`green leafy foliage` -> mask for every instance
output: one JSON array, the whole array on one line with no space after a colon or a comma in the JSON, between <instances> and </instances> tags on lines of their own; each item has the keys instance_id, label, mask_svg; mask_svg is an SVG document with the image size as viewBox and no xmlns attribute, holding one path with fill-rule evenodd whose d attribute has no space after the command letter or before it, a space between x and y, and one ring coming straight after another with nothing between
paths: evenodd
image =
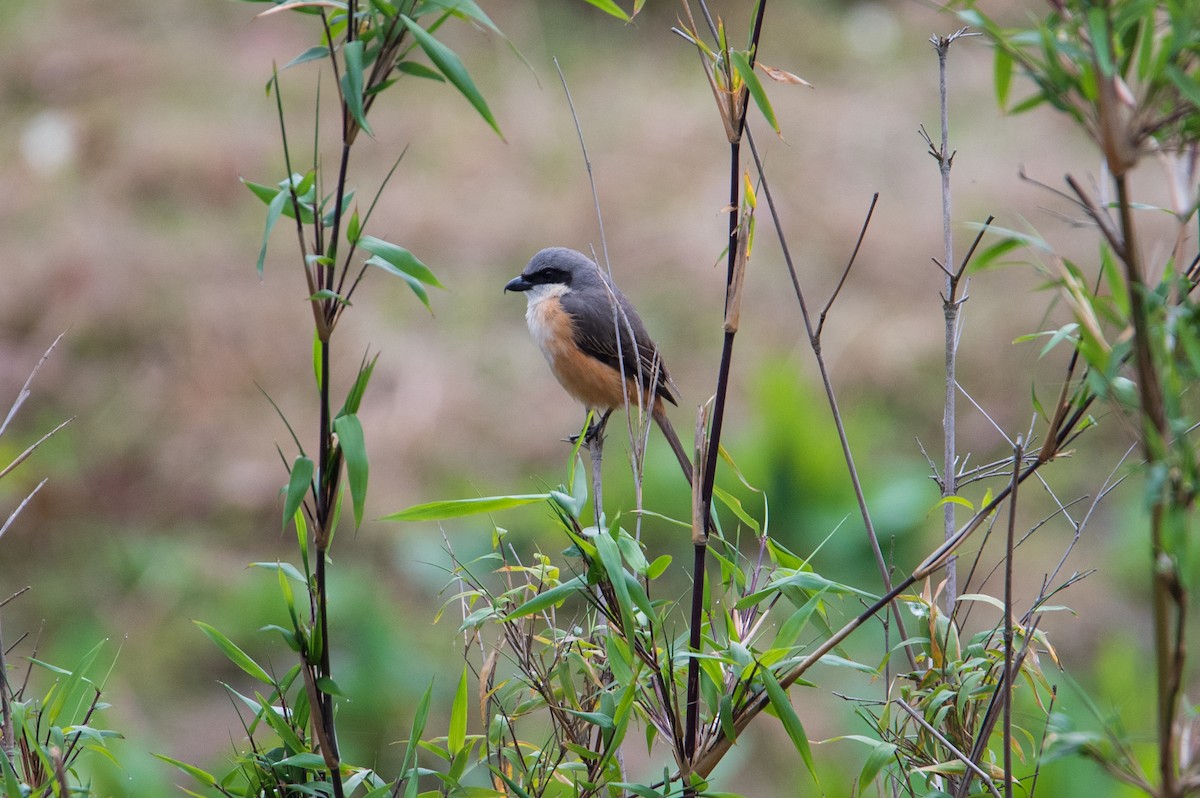
<instances>
[{"instance_id":1,"label":"green leafy foliage","mask_svg":"<svg viewBox=\"0 0 1200 798\"><path fill-rule=\"evenodd\" d=\"M92 795L91 789L79 766L90 757L113 758L108 743L123 737L117 732L96 726L99 716L108 706L102 701L103 685L94 675L98 658L104 647L102 642L88 650L73 667L62 667L31 658L39 673L48 676L50 683L43 697L34 697L31 692L44 681L30 672L22 683L14 684L7 679L0 679L0 689L5 690L5 749L0 755L0 793L7 798L50 798L66 794Z\"/></svg>"},{"instance_id":2,"label":"green leafy foliage","mask_svg":"<svg viewBox=\"0 0 1200 798\"><path fill-rule=\"evenodd\" d=\"M1014 112L1025 112L1045 102L1072 117L1094 135L1102 149L1128 148L1119 155L1124 167L1132 166L1147 137L1163 143L1194 141L1200 133L1200 86L1195 73L1200 60L1200 18L1193 0L1168 0L1162 3L1126 0L1102 6L1083 0L1054 4L1051 12L1027 29L1005 29L982 11L974 0L966 0L959 13L964 22L986 33L995 46L995 89L1000 105ZM1128 134L1111 129L1112 119L1097 112L1102 94L1108 92L1135 111L1138 123L1123 143L1116 139ZM1009 95L1014 67L1035 86L1032 96L1009 107Z\"/></svg>"}]
</instances>

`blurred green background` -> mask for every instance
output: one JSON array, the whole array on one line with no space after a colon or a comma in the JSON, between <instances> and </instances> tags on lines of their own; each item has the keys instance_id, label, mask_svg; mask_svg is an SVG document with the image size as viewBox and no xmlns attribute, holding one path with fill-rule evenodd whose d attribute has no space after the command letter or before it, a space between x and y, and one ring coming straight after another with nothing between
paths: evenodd
<instances>
[{"instance_id":1,"label":"blurred green background","mask_svg":"<svg viewBox=\"0 0 1200 798\"><path fill-rule=\"evenodd\" d=\"M315 428L307 295L286 224L274 235L263 280L254 273L264 211L238 178L273 184L284 176L273 100L263 93L273 63L285 63L315 40L307 17L254 17L262 6L216 0L6 0L0 26L0 239L4 252L0 401L7 407L45 347L66 331L0 448L5 462L65 417L76 420L0 486L5 516L45 476L50 480L0 542L0 600L27 585L33 589L2 609L6 646L29 634L11 653L69 665L102 638L111 667L103 723L128 737L112 747L123 767L100 766L95 777L105 795L172 795L182 777L147 752L220 766L244 735L221 682L242 679L189 620L203 619L282 670L291 653L257 628L283 619L274 577L246 564L293 556L278 521L288 435L257 386L270 393L302 435ZM601 247L593 202L570 113L552 59L561 63L590 149L614 273L659 342L684 397L673 418L683 431L713 389L721 334L727 147L694 51L670 31L678 6L655 1L629 26L576 1L482 2L529 66L500 38L457 24L438 32L463 58L498 117L502 141L446 86L413 80L379 102L351 171L361 199L372 194L401 149L410 148L373 217L373 233L409 247L447 284L427 314L401 283L374 275L339 329L336 379L349 380L364 350L381 354L362 412L372 468L368 518L438 498L526 492L560 480L582 414L556 385L524 328L524 301L500 290L541 246ZM959 25L927 3L830 1L771 3L760 59L803 76L814 88L768 85L784 135L755 127L811 309L819 309L838 280L874 191L882 195L866 243L826 326L824 347L879 530L900 571L915 564L941 535L936 489L919 446L941 459L942 331L938 173L917 128L937 129L937 61L927 39ZM826 542L815 562L829 577L874 589L878 584L790 283L764 215L750 268L724 443L751 482L769 495L771 531L800 554ZM346 693L342 743L352 760L394 765L412 705L431 679L460 669L454 610L435 625L451 545L461 557L489 546L486 519L445 526L369 523L338 541L333 570L334 671ZM962 39L950 54L956 240L960 257L987 213L1003 228L1037 229L1065 253L1086 263L1095 245L1058 198L1018 177L1018 168L1047 183L1099 168L1072 128L1048 111L1006 119L993 101L990 51L981 39ZM1100 570L1061 598L1080 614L1057 613L1043 622L1070 673L1136 731L1149 713L1138 661L1149 637L1137 486L1126 484L1097 510L1062 572ZM959 381L982 410L960 399L960 449L978 464L1004 456L1031 421L1031 390L1050 402L1066 352L1038 358L1040 343L1012 344L1015 337L1067 321L1034 267L1020 265L973 276L960 353ZM773 720L763 718L717 776L753 796L808 789ZM1062 502L1097 493L1128 443L1123 420L1107 416L1072 458L1045 471ZM1054 519L1022 546L1018 588L1030 598L1071 542L1072 528ZM812 738L863 732L845 702L820 689L794 695ZM652 434L646 504L681 517L688 502L669 452ZM1043 794L1125 795L1088 764L1066 761L1043 772ZM321 70L311 64L282 74L294 143L310 126L310 100ZM834 742L816 750L828 795L846 795L865 751ZM560 550L542 510L498 518L522 549ZM620 436L609 438L610 505L632 502ZM750 2L714 2L738 40L746 35ZM679 554L687 547L667 526L646 521L650 547ZM1026 528L1053 512L1048 490L1038 486L1022 512ZM994 12L1020 15L1039 4L997 3ZM1139 189L1153 203L1156 174L1147 174ZM976 585L997 560L985 547ZM877 640L853 648L874 663ZM1065 687L1061 706L1080 711ZM456 680L437 680L443 700Z\"/></svg>"}]
</instances>

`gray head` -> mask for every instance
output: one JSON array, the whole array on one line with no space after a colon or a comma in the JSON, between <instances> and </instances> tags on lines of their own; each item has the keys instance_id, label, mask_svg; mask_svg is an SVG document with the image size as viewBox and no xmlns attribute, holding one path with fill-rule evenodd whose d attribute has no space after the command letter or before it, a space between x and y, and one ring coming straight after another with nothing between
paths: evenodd
<instances>
[{"instance_id":1,"label":"gray head","mask_svg":"<svg viewBox=\"0 0 1200 798\"><path fill-rule=\"evenodd\" d=\"M507 283L504 290L511 291L543 293L552 290L558 293L603 287L608 281L596 264L580 252L565 247L554 247L541 250L530 261L520 275Z\"/></svg>"}]
</instances>

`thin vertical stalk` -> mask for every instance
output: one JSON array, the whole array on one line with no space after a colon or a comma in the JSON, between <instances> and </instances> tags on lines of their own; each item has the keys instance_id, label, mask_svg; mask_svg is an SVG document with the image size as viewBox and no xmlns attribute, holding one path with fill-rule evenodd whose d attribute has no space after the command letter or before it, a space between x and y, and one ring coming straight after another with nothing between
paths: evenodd
<instances>
[{"instance_id":1,"label":"thin vertical stalk","mask_svg":"<svg viewBox=\"0 0 1200 798\"><path fill-rule=\"evenodd\" d=\"M0 755L7 757L13 762L15 747L15 742L12 721L12 713L10 701L10 689L8 681L2 630L0 632Z\"/></svg>"},{"instance_id":2,"label":"thin vertical stalk","mask_svg":"<svg viewBox=\"0 0 1200 798\"><path fill-rule=\"evenodd\" d=\"M952 205L950 176L954 154L950 149L949 138L947 74L947 58L951 44L966 31L962 29L948 36L930 38L938 57L939 78L940 146L935 149L930 140L930 149L939 165L941 188L943 243L942 265L946 275L943 299L944 323L944 361L945 381L943 415L943 457L942 498L954 496L957 490L956 477L957 462L956 441L956 363L960 307L965 298L958 298L959 276L955 269L952 223ZM958 593L956 558L952 557L946 564L944 606L947 616L952 616ZM956 527L955 502L946 502L943 506L944 539L948 540L955 535Z\"/></svg>"},{"instance_id":3,"label":"thin vertical stalk","mask_svg":"<svg viewBox=\"0 0 1200 798\"><path fill-rule=\"evenodd\" d=\"M330 639L328 617L327 551L333 535L334 499L340 466L340 458L334 453L330 404L330 376L331 346L329 340L321 340L320 345L320 368L319 473L317 486L315 535L317 552L315 576L316 586L316 623L319 629L320 655L317 665L319 677L331 678ZM323 690L319 690L320 720L324 728L324 740L329 749L326 753L327 760L340 761L336 734L333 695ZM340 768L330 767L330 776L335 798L343 798L343 789Z\"/></svg>"},{"instance_id":4,"label":"thin vertical stalk","mask_svg":"<svg viewBox=\"0 0 1200 798\"><path fill-rule=\"evenodd\" d=\"M1012 695L1015 675L1014 671L1013 642L1014 635L1013 622L1013 560L1019 479L1023 454L1023 441L1019 436L1014 447L1005 561L1004 600L1004 677L1000 686L1002 690L1003 726L1003 750L1005 798L1012 798L1013 791L1012 746Z\"/></svg>"},{"instance_id":5,"label":"thin vertical stalk","mask_svg":"<svg viewBox=\"0 0 1200 798\"><path fill-rule=\"evenodd\" d=\"M740 246L738 231L740 200L740 141L745 129L748 93L744 88L735 108L736 118L730 121L729 152L730 207L725 312L725 331L714 399L707 452L701 483L702 519L710 518L717 460L725 410L736 325L728 322L734 293L735 267ZM689 635L689 647L693 655L688 661L685 719L685 758L690 763L695 756L699 726L699 660L697 656L701 650L706 566L706 536L697 533L694 537L693 577ZM759 0L756 7L749 49L749 62L752 68L757 58L757 50L765 14L766 0ZM713 20L702 0L700 4L711 29Z\"/></svg>"},{"instance_id":6,"label":"thin vertical stalk","mask_svg":"<svg viewBox=\"0 0 1200 798\"><path fill-rule=\"evenodd\" d=\"M1157 693L1157 735L1161 796L1171 798L1181 794L1176 764L1177 740L1176 722L1184 661L1183 636L1175 630L1181 628L1184 609L1176 567L1165 544L1164 524L1174 523L1172 500L1173 487L1169 479L1152 499L1150 523L1153 619L1155 648ZM1146 306L1147 289L1141 264L1126 174L1114 173L1121 230L1120 254L1129 288L1131 318L1134 334L1134 358L1141 403L1143 453L1150 468L1168 465L1169 431L1161 385L1150 342L1151 331Z\"/></svg>"}]
</instances>

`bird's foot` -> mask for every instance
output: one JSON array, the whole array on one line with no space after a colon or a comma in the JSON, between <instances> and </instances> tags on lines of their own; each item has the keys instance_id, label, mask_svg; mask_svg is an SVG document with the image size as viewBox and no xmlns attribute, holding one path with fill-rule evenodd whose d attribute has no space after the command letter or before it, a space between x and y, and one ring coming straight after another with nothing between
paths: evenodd
<instances>
[{"instance_id":1,"label":"bird's foot","mask_svg":"<svg viewBox=\"0 0 1200 798\"><path fill-rule=\"evenodd\" d=\"M595 420L582 435L583 445L588 448L597 443L602 444L604 432L607 422L613 411L608 409L598 420ZM573 445L577 444L580 439L581 435L573 435L565 439Z\"/></svg>"}]
</instances>

